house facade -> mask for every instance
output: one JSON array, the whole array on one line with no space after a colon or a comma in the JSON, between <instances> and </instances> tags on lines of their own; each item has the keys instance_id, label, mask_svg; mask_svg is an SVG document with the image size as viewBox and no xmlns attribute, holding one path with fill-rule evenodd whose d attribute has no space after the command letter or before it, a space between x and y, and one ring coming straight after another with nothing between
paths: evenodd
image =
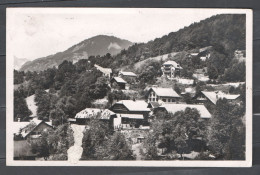
<instances>
[{"instance_id":1,"label":"house facade","mask_svg":"<svg viewBox=\"0 0 260 175\"><path fill-rule=\"evenodd\" d=\"M140 127L149 125L148 123L148 119L150 111L150 109L146 107L149 105L144 101L132 100L122 100L120 101L115 103L110 109L112 111L117 114L115 115L118 117L114 118L114 128L117 129L123 129L140 128Z\"/></svg>"},{"instance_id":2,"label":"house facade","mask_svg":"<svg viewBox=\"0 0 260 175\"><path fill-rule=\"evenodd\" d=\"M168 61L164 63L161 68L163 75L163 76L167 76L169 78L173 78L177 76L180 76L180 71L182 68L179 64L174 61Z\"/></svg>"},{"instance_id":3,"label":"house facade","mask_svg":"<svg viewBox=\"0 0 260 175\"><path fill-rule=\"evenodd\" d=\"M181 97L171 88L170 88L153 87L148 90L147 100L148 104L150 102L158 102L160 100L164 102L173 103L174 103L178 102Z\"/></svg>"}]
</instances>

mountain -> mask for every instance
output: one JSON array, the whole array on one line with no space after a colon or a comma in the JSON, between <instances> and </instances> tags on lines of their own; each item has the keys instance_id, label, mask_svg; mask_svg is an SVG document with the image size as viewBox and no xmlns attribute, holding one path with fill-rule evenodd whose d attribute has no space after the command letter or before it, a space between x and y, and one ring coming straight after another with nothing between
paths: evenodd
<instances>
[{"instance_id":1,"label":"mountain","mask_svg":"<svg viewBox=\"0 0 260 175\"><path fill-rule=\"evenodd\" d=\"M116 54L120 53L121 50L126 49L133 44L132 43L132 42L115 37L113 36L99 35L85 40L71 47L63 52L56 53L56 54L41 58L39 58L29 62L27 62L22 66L20 70L23 71L39 71L44 70L48 68L52 68L53 66L57 66L63 62L65 60L76 62L81 59L88 59L89 56L95 56L99 55L102 56L108 53L112 55L116 55Z\"/></svg>"},{"instance_id":2,"label":"mountain","mask_svg":"<svg viewBox=\"0 0 260 175\"><path fill-rule=\"evenodd\" d=\"M23 58L19 58L15 56L14 57L14 69L19 70L23 64L29 61L29 59Z\"/></svg>"}]
</instances>

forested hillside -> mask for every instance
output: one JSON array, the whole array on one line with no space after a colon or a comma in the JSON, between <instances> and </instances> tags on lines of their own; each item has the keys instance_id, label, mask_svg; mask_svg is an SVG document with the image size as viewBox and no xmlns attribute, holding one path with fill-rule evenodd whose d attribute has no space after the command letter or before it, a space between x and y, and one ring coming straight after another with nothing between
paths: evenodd
<instances>
[{"instance_id":1,"label":"forested hillside","mask_svg":"<svg viewBox=\"0 0 260 175\"><path fill-rule=\"evenodd\" d=\"M223 14L221 15L217 15L207 19L203 20L198 23L194 23L189 26L179 30L179 31L170 33L166 35L161 38L157 38L154 40L147 43L134 44L126 50L122 50L120 54L119 54L114 57L91 57L94 62L101 65L105 67L109 67L116 68L121 67L125 65L130 65L143 60L147 58L170 53L172 52L185 51L202 48L203 47L212 46L220 53L231 57L236 49L245 50L245 19L246 21L245 15L233 14Z\"/></svg>"}]
</instances>

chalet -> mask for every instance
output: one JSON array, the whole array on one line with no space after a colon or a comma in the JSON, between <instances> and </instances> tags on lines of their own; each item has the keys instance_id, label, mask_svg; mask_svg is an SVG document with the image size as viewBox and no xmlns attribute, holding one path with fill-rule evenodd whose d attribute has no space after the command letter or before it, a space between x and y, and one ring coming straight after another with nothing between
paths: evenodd
<instances>
[{"instance_id":1,"label":"chalet","mask_svg":"<svg viewBox=\"0 0 260 175\"><path fill-rule=\"evenodd\" d=\"M135 84L136 82L137 75L135 73L131 72L119 71L118 76L119 77L120 77L126 81L127 83L131 84Z\"/></svg>"},{"instance_id":2,"label":"chalet","mask_svg":"<svg viewBox=\"0 0 260 175\"><path fill-rule=\"evenodd\" d=\"M126 86L127 82L120 77L113 77L110 81L112 89L113 88L122 89L126 89Z\"/></svg>"},{"instance_id":3,"label":"chalet","mask_svg":"<svg viewBox=\"0 0 260 175\"><path fill-rule=\"evenodd\" d=\"M20 134L21 139L28 139L26 138L36 139L40 137L41 137L41 133L44 131L46 131L49 129L54 129L52 125L52 122L46 122L42 120L39 120L34 118L34 119L29 122L14 122L13 124L14 132L14 136L19 136Z\"/></svg>"},{"instance_id":4,"label":"chalet","mask_svg":"<svg viewBox=\"0 0 260 175\"><path fill-rule=\"evenodd\" d=\"M234 95L236 94L225 94L224 92L220 91L201 91L199 94L194 97L196 101L196 103L202 104L208 101L209 102L214 104L215 106L217 101L217 100L225 98L226 99L230 101L234 101L239 98L240 95L238 94Z\"/></svg>"},{"instance_id":5,"label":"chalet","mask_svg":"<svg viewBox=\"0 0 260 175\"><path fill-rule=\"evenodd\" d=\"M76 121L75 123L81 125L88 125L90 119L95 119L100 120L106 122L108 122L111 127L113 126L113 118L116 117L115 113L107 109L91 108L87 108L77 113L75 117Z\"/></svg>"},{"instance_id":6,"label":"chalet","mask_svg":"<svg viewBox=\"0 0 260 175\"><path fill-rule=\"evenodd\" d=\"M207 109L204 105L199 105L183 104L165 104L167 103L163 104L158 108L156 109L160 110L168 112L166 113L170 113L174 114L179 111L183 111L187 108L194 108L198 110L200 114L200 117L204 119L212 118L211 117L211 115Z\"/></svg>"},{"instance_id":7,"label":"chalet","mask_svg":"<svg viewBox=\"0 0 260 175\"><path fill-rule=\"evenodd\" d=\"M124 128L122 129L131 128L139 128L142 126L147 126L148 124L148 118L150 111L150 109L146 107L149 105L144 101L132 100L122 100L116 103L109 109L114 112L117 116L114 120L114 127L117 128Z\"/></svg>"},{"instance_id":8,"label":"chalet","mask_svg":"<svg viewBox=\"0 0 260 175\"><path fill-rule=\"evenodd\" d=\"M180 71L182 68L179 64L174 61L169 61L165 62L162 66L161 69L163 73L163 76L168 76L166 77L172 78L180 75Z\"/></svg>"},{"instance_id":9,"label":"chalet","mask_svg":"<svg viewBox=\"0 0 260 175\"><path fill-rule=\"evenodd\" d=\"M100 66L95 64L94 67L96 67L96 69L103 73L103 76L108 77L110 79L112 73L112 69L108 68L104 68Z\"/></svg>"},{"instance_id":10,"label":"chalet","mask_svg":"<svg viewBox=\"0 0 260 175\"><path fill-rule=\"evenodd\" d=\"M173 102L177 102L180 98L180 96L171 88L154 87L153 87L151 88L150 88L147 94L148 98L147 99L148 103L151 102L159 102L157 101L162 100L164 102L169 102L169 103Z\"/></svg>"}]
</instances>

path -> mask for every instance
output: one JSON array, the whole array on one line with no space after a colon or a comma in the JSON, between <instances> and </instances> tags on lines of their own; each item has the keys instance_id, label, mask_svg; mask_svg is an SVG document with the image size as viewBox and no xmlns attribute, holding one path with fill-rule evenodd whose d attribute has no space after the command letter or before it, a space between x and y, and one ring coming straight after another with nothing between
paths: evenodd
<instances>
[{"instance_id":1,"label":"path","mask_svg":"<svg viewBox=\"0 0 260 175\"><path fill-rule=\"evenodd\" d=\"M72 124L71 127L74 133L73 132L74 141L74 145L69 148L67 152L68 154L68 161L71 163L76 164L80 159L82 155L83 150L82 145L83 133L85 126L75 125L77 124Z\"/></svg>"},{"instance_id":2,"label":"path","mask_svg":"<svg viewBox=\"0 0 260 175\"><path fill-rule=\"evenodd\" d=\"M136 160L142 160L142 156L143 157L140 152L140 148L142 144L143 143L136 143L138 144L133 144L132 147L133 152L136 156Z\"/></svg>"}]
</instances>

